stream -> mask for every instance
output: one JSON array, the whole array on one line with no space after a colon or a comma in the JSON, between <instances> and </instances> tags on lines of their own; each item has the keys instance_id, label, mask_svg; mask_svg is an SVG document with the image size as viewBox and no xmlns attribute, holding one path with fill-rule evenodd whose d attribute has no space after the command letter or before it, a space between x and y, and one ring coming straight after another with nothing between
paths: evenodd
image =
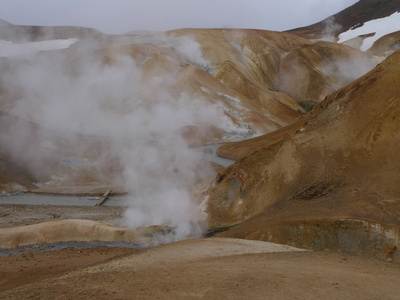
<instances>
[{"instance_id":1,"label":"stream","mask_svg":"<svg viewBox=\"0 0 400 300\"><path fill-rule=\"evenodd\" d=\"M0 204L38 205L48 205L71 206L95 206L101 197L87 196L57 195L53 195L29 193L21 193L10 195L0 194ZM222 144L214 144L212 145L208 145L192 148L196 151L200 151L202 154L205 160L215 163L224 167L228 167L236 161L234 160L218 156L216 152L217 150ZM130 196L128 195L124 195L120 196L109 196L106 201L103 202L102 206L124 206ZM72 163L76 163L74 160Z\"/></svg>"}]
</instances>

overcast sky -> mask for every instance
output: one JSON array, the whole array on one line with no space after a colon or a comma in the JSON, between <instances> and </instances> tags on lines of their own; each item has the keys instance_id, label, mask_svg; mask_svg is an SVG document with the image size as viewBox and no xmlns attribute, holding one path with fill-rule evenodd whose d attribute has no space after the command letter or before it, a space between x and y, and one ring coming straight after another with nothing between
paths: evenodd
<instances>
[{"instance_id":1,"label":"overcast sky","mask_svg":"<svg viewBox=\"0 0 400 300\"><path fill-rule=\"evenodd\" d=\"M134 30L152 30L161 31L180 28L206 28L210 27L251 28L281 31L312 24L325 18L359 1L357 0L0 0L0 19L16 24L27 25L75 25L95 28L107 33L121 33Z\"/></svg>"}]
</instances>

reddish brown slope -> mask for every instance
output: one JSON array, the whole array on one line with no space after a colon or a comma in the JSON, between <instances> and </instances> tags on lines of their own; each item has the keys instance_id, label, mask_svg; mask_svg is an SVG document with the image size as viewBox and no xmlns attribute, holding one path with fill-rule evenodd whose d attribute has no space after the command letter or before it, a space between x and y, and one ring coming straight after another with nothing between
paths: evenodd
<instances>
[{"instance_id":1,"label":"reddish brown slope","mask_svg":"<svg viewBox=\"0 0 400 300\"><path fill-rule=\"evenodd\" d=\"M223 114L232 120L235 130L220 128L214 124L203 123L185 124L181 131L191 145L206 143L216 143L270 132L294 123L303 117L305 111L293 100L318 102L327 94L335 90L347 81L341 81L342 72L330 71L347 60L356 61L360 59L373 63L373 59L369 56L346 46L325 42L313 43L294 34L257 30L215 29L186 29L143 36L121 36L112 41L98 37L105 43L91 43L92 47L76 51L81 46L81 42L96 40L98 36L89 30L77 36L82 39L71 48L61 51L51 51L38 54L45 61L54 61L60 68L79 76L83 70L79 67L89 61L105 68L111 65L117 69L124 66L119 61L120 55L133 57L140 71L140 85L146 88L140 96L144 99L157 99L160 90L166 90L174 99L179 99L182 94L186 94L205 103L214 103L222 107ZM69 140L66 147L60 146L57 154L53 153L56 163L68 155L82 162L84 157L100 168L88 171L82 181L82 170L68 169L61 163L60 173L50 169L46 177L53 175L64 177L63 171L70 174L69 184L100 181L106 184L117 183L123 185L116 174L122 170L118 162L118 154L102 156L111 146L107 141L99 144L74 137ZM19 105L15 108L9 104L17 103L23 92L30 94L23 86L8 91L7 86L0 77L0 84L4 85L0 99L2 109L18 117L29 119L29 112L26 105ZM113 99L106 105L109 114L127 115L134 110L136 104L134 100ZM38 30L39 33L55 31L53 38L76 37L76 31L57 27ZM18 57L14 58L1 58L1 65L7 72L8 79L12 78L13 71L20 62ZM45 155L38 157L27 156L25 152L14 151L16 162L24 159L40 165L42 161L50 161ZM36 40L44 37L22 26L24 39ZM28 139L20 138L21 149L29 145ZM49 138L52 142L66 139L65 135ZM104 179L92 174L104 174ZM15 140L19 134L10 134ZM5 145L10 144L9 134ZM39 125L41 120L35 120Z\"/></svg>"},{"instance_id":2,"label":"reddish brown slope","mask_svg":"<svg viewBox=\"0 0 400 300\"><path fill-rule=\"evenodd\" d=\"M388 56L394 52L400 49L400 31L398 31L384 36L377 40L374 44L367 52L373 55L377 55Z\"/></svg>"},{"instance_id":3,"label":"reddish brown slope","mask_svg":"<svg viewBox=\"0 0 400 300\"><path fill-rule=\"evenodd\" d=\"M215 187L210 190L209 210L211 226L230 225L251 219L247 222L226 234L234 236L268 239L268 228L275 226L282 228L292 223L305 224L318 220L324 223L348 218L400 226L400 187L397 182L400 175L400 161L397 156L400 145L400 83L399 79L400 61L400 51L398 51L368 74L328 97L318 107L309 117L304 124L300 123L278 133L276 137L272 134L265 136L266 142L261 138L247 141L248 149L253 148L253 153L245 157L220 174ZM280 235L280 241L288 241L288 235L284 238Z\"/></svg>"},{"instance_id":4,"label":"reddish brown slope","mask_svg":"<svg viewBox=\"0 0 400 300\"><path fill-rule=\"evenodd\" d=\"M280 64L280 75L279 90L291 96L298 102L306 102L317 103L323 100L326 96L363 75L374 67L377 62L376 58L349 47L329 42L317 42L310 45L303 45L295 49L282 57Z\"/></svg>"}]
</instances>

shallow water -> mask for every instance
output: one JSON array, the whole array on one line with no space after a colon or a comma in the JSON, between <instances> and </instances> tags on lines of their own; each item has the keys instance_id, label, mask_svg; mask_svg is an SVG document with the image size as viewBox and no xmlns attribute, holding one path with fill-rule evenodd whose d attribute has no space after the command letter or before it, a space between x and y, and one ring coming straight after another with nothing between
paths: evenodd
<instances>
[{"instance_id":1,"label":"shallow water","mask_svg":"<svg viewBox=\"0 0 400 300\"><path fill-rule=\"evenodd\" d=\"M11 204L34 205L49 205L72 206L95 206L98 201L99 201L100 197L86 196L75 196L55 195L33 194L25 194L21 193L16 195L2 196L0 198L0 204ZM111 196L103 202L102 206L124 206L129 196Z\"/></svg>"},{"instance_id":2,"label":"shallow water","mask_svg":"<svg viewBox=\"0 0 400 300\"><path fill-rule=\"evenodd\" d=\"M95 206L101 197L85 196L57 195L52 195L28 193L27 194L21 193L20 194L8 195L0 194L0 204L38 205L48 205L71 206ZM215 144L211 145L208 145L192 148L196 151L200 151L205 159L209 161L220 165L224 167L227 167L233 164L235 160L222 157L217 155L216 150L223 144ZM127 195L122 196L109 196L102 204L102 206L125 206L131 196Z\"/></svg>"},{"instance_id":3,"label":"shallow water","mask_svg":"<svg viewBox=\"0 0 400 300\"><path fill-rule=\"evenodd\" d=\"M222 166L226 168L236 162L235 161L235 160L227 158L220 156L216 153L217 149L223 144L214 144L210 145L207 145L193 148L196 149L194 150L200 151L203 153L203 157L208 161L215 163Z\"/></svg>"},{"instance_id":4,"label":"shallow water","mask_svg":"<svg viewBox=\"0 0 400 300\"><path fill-rule=\"evenodd\" d=\"M130 248L140 250L145 248L144 246L135 243L125 242L105 242L101 241L89 242L84 242L70 241L68 242L50 243L31 245L22 246L17 248L7 249L0 249L0 257L10 256L13 255L18 255L26 253L33 253L53 251L61 250L66 249L77 249L101 247L119 247Z\"/></svg>"}]
</instances>

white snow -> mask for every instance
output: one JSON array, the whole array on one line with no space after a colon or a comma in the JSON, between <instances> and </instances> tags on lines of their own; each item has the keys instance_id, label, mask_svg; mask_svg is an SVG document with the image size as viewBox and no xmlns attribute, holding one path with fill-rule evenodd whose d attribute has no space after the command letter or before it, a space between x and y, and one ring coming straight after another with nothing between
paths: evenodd
<instances>
[{"instance_id":1,"label":"white snow","mask_svg":"<svg viewBox=\"0 0 400 300\"><path fill-rule=\"evenodd\" d=\"M386 35L400 30L400 13L396 12L390 16L384 18L373 20L367 22L361 27L355 29L351 29L347 31L340 34L339 37L338 43L342 43L352 39L359 36L368 34L375 33L375 35L364 39L363 43L360 48L361 51L366 51L381 37Z\"/></svg>"},{"instance_id":2,"label":"white snow","mask_svg":"<svg viewBox=\"0 0 400 300\"><path fill-rule=\"evenodd\" d=\"M11 41L0 40L0 57L9 57L23 55L28 54L39 51L45 51L66 49L79 40L75 38L70 38L68 39L63 39L42 41L38 42L17 43L9 42Z\"/></svg>"},{"instance_id":3,"label":"white snow","mask_svg":"<svg viewBox=\"0 0 400 300\"><path fill-rule=\"evenodd\" d=\"M218 92L216 93L219 97L220 96L237 104L241 105L241 101L238 99L229 95L222 93Z\"/></svg>"}]
</instances>

